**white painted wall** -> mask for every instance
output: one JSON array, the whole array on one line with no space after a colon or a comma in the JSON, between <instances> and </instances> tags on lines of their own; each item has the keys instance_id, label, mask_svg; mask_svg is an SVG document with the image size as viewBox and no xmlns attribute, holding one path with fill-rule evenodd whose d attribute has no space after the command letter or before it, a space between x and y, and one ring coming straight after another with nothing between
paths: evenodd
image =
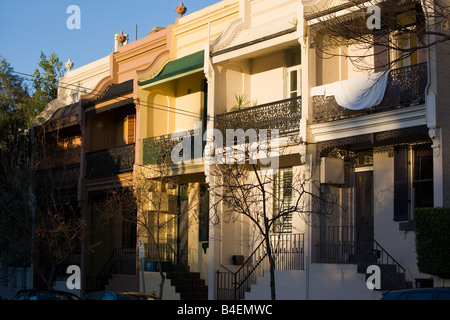
<instances>
[{"instance_id":1,"label":"white painted wall","mask_svg":"<svg viewBox=\"0 0 450 320\"><path fill-rule=\"evenodd\" d=\"M381 298L381 292L368 289L365 280L365 275L356 272L356 265L320 264L311 264L309 267L309 275L307 270L295 271L275 271L276 297L277 300L377 300ZM245 294L245 300L270 300L270 273L266 271L263 278L259 279L257 284L251 287L251 292Z\"/></svg>"},{"instance_id":2,"label":"white painted wall","mask_svg":"<svg viewBox=\"0 0 450 320\"><path fill-rule=\"evenodd\" d=\"M158 272L150 272L144 271L145 287L145 292L153 294L159 296L159 288L161 280L160 273ZM175 287L170 285L170 281L166 278L164 283L162 300L180 300L180 294L175 292ZM139 288L140 292L144 292L143 288L142 279L139 283Z\"/></svg>"},{"instance_id":3,"label":"white painted wall","mask_svg":"<svg viewBox=\"0 0 450 320\"><path fill-rule=\"evenodd\" d=\"M306 271L275 271L276 297L277 300L306 300L307 296L306 287ZM251 287L251 292L245 294L245 300L271 300L270 281L270 271L264 271L264 277L259 279L257 284Z\"/></svg>"},{"instance_id":4,"label":"white painted wall","mask_svg":"<svg viewBox=\"0 0 450 320\"><path fill-rule=\"evenodd\" d=\"M333 264L311 264L309 274L309 299L314 300L333 300L337 299L342 300L378 300L381 296L381 292L368 289L365 280L365 275L357 272L357 265Z\"/></svg>"}]
</instances>

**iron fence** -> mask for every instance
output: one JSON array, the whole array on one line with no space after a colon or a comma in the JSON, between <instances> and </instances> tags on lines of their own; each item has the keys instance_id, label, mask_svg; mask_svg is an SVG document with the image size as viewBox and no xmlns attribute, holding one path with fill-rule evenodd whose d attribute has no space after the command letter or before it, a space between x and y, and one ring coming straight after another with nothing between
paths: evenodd
<instances>
[{"instance_id":1,"label":"iron fence","mask_svg":"<svg viewBox=\"0 0 450 320\"><path fill-rule=\"evenodd\" d=\"M216 276L216 294L218 300L239 300L244 298L245 293L249 291L252 285L256 284L258 278L263 276L265 271L270 269L270 265L267 250L264 239L256 248L248 258L239 268L236 272L222 272L218 270ZM274 270L304 270L304 234L279 234L271 236L270 241L275 263Z\"/></svg>"}]
</instances>

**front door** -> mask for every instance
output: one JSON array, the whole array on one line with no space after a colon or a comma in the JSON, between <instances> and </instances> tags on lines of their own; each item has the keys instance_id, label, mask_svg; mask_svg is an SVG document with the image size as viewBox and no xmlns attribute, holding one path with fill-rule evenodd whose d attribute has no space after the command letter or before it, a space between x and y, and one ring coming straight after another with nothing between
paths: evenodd
<instances>
[{"instance_id":1,"label":"front door","mask_svg":"<svg viewBox=\"0 0 450 320\"><path fill-rule=\"evenodd\" d=\"M177 263L187 266L188 262L188 200L188 184L183 184L178 187L178 241L177 259Z\"/></svg>"},{"instance_id":2,"label":"front door","mask_svg":"<svg viewBox=\"0 0 450 320\"><path fill-rule=\"evenodd\" d=\"M356 243L355 243L359 259L366 259L367 256L372 254L374 233L374 203L373 180L373 170L368 170L366 171L360 171L355 173L355 223Z\"/></svg>"}]
</instances>

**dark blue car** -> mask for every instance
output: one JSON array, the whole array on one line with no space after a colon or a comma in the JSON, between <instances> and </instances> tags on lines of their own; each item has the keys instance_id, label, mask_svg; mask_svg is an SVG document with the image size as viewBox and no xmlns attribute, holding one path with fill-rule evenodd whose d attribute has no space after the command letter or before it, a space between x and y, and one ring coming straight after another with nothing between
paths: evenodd
<instances>
[{"instance_id":1,"label":"dark blue car","mask_svg":"<svg viewBox=\"0 0 450 320\"><path fill-rule=\"evenodd\" d=\"M437 288L422 288L410 289L404 290L390 291L383 293L381 300L450 300L450 287L439 287Z\"/></svg>"}]
</instances>

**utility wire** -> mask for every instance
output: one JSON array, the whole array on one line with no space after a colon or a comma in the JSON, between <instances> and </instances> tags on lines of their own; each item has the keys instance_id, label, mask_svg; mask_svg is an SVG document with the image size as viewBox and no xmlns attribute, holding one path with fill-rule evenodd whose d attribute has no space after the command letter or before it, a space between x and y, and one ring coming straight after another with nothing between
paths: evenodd
<instances>
[{"instance_id":1,"label":"utility wire","mask_svg":"<svg viewBox=\"0 0 450 320\"><path fill-rule=\"evenodd\" d=\"M178 108L175 108L164 105L151 102L144 100L135 101L137 99L133 99L134 102L140 106L142 106L153 109L163 111L175 113L181 115L192 117L199 119L201 119L201 115L197 113L191 111ZM80 93L87 92L91 92L90 94L95 96L98 98L102 97L103 93L97 92L99 93L92 93L94 89L74 84L71 84L62 82L58 82L57 87L59 88L66 89L79 92ZM15 71L11 71L25 77L37 78L37 76ZM120 97L116 97L109 99L119 102L125 101L127 99L120 99ZM31 79L22 78L27 81L34 81ZM77 90L68 87L70 86L77 88Z\"/></svg>"}]
</instances>

